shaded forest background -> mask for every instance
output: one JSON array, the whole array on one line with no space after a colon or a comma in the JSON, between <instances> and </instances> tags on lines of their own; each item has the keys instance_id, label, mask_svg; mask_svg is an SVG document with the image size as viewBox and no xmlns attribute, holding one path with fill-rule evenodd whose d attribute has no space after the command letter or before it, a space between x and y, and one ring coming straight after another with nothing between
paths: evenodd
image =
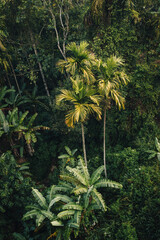
<instances>
[{"instance_id":1,"label":"shaded forest background","mask_svg":"<svg viewBox=\"0 0 160 240\"><path fill-rule=\"evenodd\" d=\"M77 238L71 235L71 239L78 239L145 240L160 240L160 210L160 182L159 157L160 147L155 139L160 137L160 0L74 0L1 0L0 5L0 141L0 239L4 240L17 239L28 240L45 239L54 232L54 228L50 231L47 224L37 228L32 220L23 222L22 218L26 211L25 207L34 202L30 187L35 187L45 194L52 184L58 184L59 175L64 166L59 156L65 152L65 145L72 149L78 149L78 154L83 155L80 123L76 124L74 128L67 127L65 123L65 115L69 108L65 103L60 106L56 105L56 97L62 88L71 89L71 84L67 71L61 72L57 66L59 60L66 60L69 55L66 49L67 45L74 42L78 45L83 41L88 41L88 50L104 62L112 55L123 58L125 70L130 80L128 84L123 88L123 94L125 98L125 109L120 111L112 100L108 111L106 125L106 151L108 178L121 183L123 187L121 191L100 189L109 211L96 213L97 222L93 225L89 224L93 220L89 216L85 222L87 230L82 226ZM89 172L92 172L103 164L103 121L90 116L85 122L86 146Z\"/></svg>"}]
</instances>

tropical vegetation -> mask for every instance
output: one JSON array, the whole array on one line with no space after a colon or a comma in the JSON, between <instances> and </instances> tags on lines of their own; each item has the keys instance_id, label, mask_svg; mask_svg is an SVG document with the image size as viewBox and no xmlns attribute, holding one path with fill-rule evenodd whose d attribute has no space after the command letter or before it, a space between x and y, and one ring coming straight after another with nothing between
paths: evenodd
<instances>
[{"instance_id":1,"label":"tropical vegetation","mask_svg":"<svg viewBox=\"0 0 160 240\"><path fill-rule=\"evenodd\" d=\"M156 240L160 239L159 195L160 181L160 69L160 4L159 0L143 0L139 1L131 0L74 0L1 0L0 5L0 170L0 239L4 240L75 239L82 240Z\"/></svg>"}]
</instances>

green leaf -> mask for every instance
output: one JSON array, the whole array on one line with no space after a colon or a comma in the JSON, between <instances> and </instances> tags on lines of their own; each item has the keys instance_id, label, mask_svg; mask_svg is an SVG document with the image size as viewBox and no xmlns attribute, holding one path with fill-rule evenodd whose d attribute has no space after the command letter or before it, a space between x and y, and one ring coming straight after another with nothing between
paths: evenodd
<instances>
[{"instance_id":1,"label":"green leaf","mask_svg":"<svg viewBox=\"0 0 160 240\"><path fill-rule=\"evenodd\" d=\"M75 210L82 211L83 210L82 206L79 205L75 203L71 202L72 203L65 204L62 208L62 209L67 210Z\"/></svg>"},{"instance_id":2,"label":"green leaf","mask_svg":"<svg viewBox=\"0 0 160 240\"><path fill-rule=\"evenodd\" d=\"M79 228L79 224L75 223L70 223L67 225L71 228L79 229L77 228Z\"/></svg>"},{"instance_id":3,"label":"green leaf","mask_svg":"<svg viewBox=\"0 0 160 240\"><path fill-rule=\"evenodd\" d=\"M73 200L71 198L65 195L59 195L61 194L57 195L56 195L54 199L50 202L49 207L49 209L56 203L60 201L64 202L65 203L71 202Z\"/></svg>"},{"instance_id":4,"label":"green leaf","mask_svg":"<svg viewBox=\"0 0 160 240\"><path fill-rule=\"evenodd\" d=\"M104 170L104 166L100 166L96 171L95 170L91 177L91 184L93 184L100 179L101 174Z\"/></svg>"},{"instance_id":5,"label":"green leaf","mask_svg":"<svg viewBox=\"0 0 160 240\"><path fill-rule=\"evenodd\" d=\"M105 212L107 208L106 209L105 201L103 199L102 195L95 189L93 189L92 194L93 197L99 207L101 207Z\"/></svg>"},{"instance_id":6,"label":"green leaf","mask_svg":"<svg viewBox=\"0 0 160 240\"><path fill-rule=\"evenodd\" d=\"M44 215L39 214L38 216L37 214L36 225L39 227L40 226L43 221L44 221L45 217Z\"/></svg>"},{"instance_id":7,"label":"green leaf","mask_svg":"<svg viewBox=\"0 0 160 240\"><path fill-rule=\"evenodd\" d=\"M78 181L84 185L86 185L87 184L85 179L81 172L79 172L81 171L75 168L72 168L68 166L65 168L72 174L73 174L76 179L78 179Z\"/></svg>"},{"instance_id":8,"label":"green leaf","mask_svg":"<svg viewBox=\"0 0 160 240\"><path fill-rule=\"evenodd\" d=\"M32 193L35 198L41 207L47 208L48 207L46 201L46 200L40 192L36 189L32 188Z\"/></svg>"},{"instance_id":9,"label":"green leaf","mask_svg":"<svg viewBox=\"0 0 160 240\"><path fill-rule=\"evenodd\" d=\"M27 112L23 113L19 121L19 124L23 124L22 123L27 115L28 115L29 111L25 111Z\"/></svg>"},{"instance_id":10,"label":"green leaf","mask_svg":"<svg viewBox=\"0 0 160 240\"><path fill-rule=\"evenodd\" d=\"M13 236L15 240L26 240L25 236L24 238L20 233L13 233Z\"/></svg>"},{"instance_id":11,"label":"green leaf","mask_svg":"<svg viewBox=\"0 0 160 240\"><path fill-rule=\"evenodd\" d=\"M121 189L123 186L119 183L112 181L104 179L101 180L95 184L95 186L96 188L103 187L117 188Z\"/></svg>"},{"instance_id":12,"label":"green leaf","mask_svg":"<svg viewBox=\"0 0 160 240\"><path fill-rule=\"evenodd\" d=\"M38 114L36 112L31 118L27 126L29 128L30 128L35 120L35 118L36 118Z\"/></svg>"},{"instance_id":13,"label":"green leaf","mask_svg":"<svg viewBox=\"0 0 160 240\"><path fill-rule=\"evenodd\" d=\"M159 143L157 138L155 138L155 144L158 152L160 152L160 143Z\"/></svg>"},{"instance_id":14,"label":"green leaf","mask_svg":"<svg viewBox=\"0 0 160 240\"><path fill-rule=\"evenodd\" d=\"M55 216L52 212L43 210L41 210L41 213L47 218L51 221L55 218Z\"/></svg>"},{"instance_id":15,"label":"green leaf","mask_svg":"<svg viewBox=\"0 0 160 240\"><path fill-rule=\"evenodd\" d=\"M75 211L76 210L64 210L66 211L61 211L63 212L58 213L57 217L61 219L61 218L64 219L68 219L72 216L74 215Z\"/></svg>"},{"instance_id":16,"label":"green leaf","mask_svg":"<svg viewBox=\"0 0 160 240\"><path fill-rule=\"evenodd\" d=\"M36 209L32 209L34 210L29 211L23 216L23 220L28 220L26 219L35 218L33 217L37 216L38 212Z\"/></svg>"},{"instance_id":17,"label":"green leaf","mask_svg":"<svg viewBox=\"0 0 160 240\"><path fill-rule=\"evenodd\" d=\"M69 147L67 146L65 146L65 149L67 153L68 153L71 157L72 153Z\"/></svg>"},{"instance_id":18,"label":"green leaf","mask_svg":"<svg viewBox=\"0 0 160 240\"><path fill-rule=\"evenodd\" d=\"M57 157L60 159L67 158L71 157L67 154L64 154Z\"/></svg>"},{"instance_id":19,"label":"green leaf","mask_svg":"<svg viewBox=\"0 0 160 240\"><path fill-rule=\"evenodd\" d=\"M51 224L53 226L64 226L62 222L60 221L54 220L56 221L52 221Z\"/></svg>"}]
</instances>

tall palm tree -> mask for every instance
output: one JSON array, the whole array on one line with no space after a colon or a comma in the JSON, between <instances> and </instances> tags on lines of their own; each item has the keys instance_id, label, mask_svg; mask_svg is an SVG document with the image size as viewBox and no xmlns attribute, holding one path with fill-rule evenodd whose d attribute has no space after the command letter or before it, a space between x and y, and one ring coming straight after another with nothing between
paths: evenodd
<instances>
[{"instance_id":1,"label":"tall palm tree","mask_svg":"<svg viewBox=\"0 0 160 240\"><path fill-rule=\"evenodd\" d=\"M120 110L121 108L124 109L125 98L123 96L121 89L122 85L126 85L129 80L128 76L127 75L122 68L124 64L123 60L122 59L115 56L112 56L107 59L106 63L104 63L100 60L98 61L99 75L99 91L102 98L102 102L104 111L104 128L103 126L104 132L103 148L104 152L104 160L105 176L107 179L106 160L106 119L107 109L111 107L110 106L111 100L115 102L119 109Z\"/></svg>"},{"instance_id":2,"label":"tall palm tree","mask_svg":"<svg viewBox=\"0 0 160 240\"><path fill-rule=\"evenodd\" d=\"M88 85L89 83L95 81L94 75L91 69L93 64L95 63L95 57L93 53L89 52L87 48L89 44L85 41L83 41L78 45L74 42L70 43L66 48L70 55L70 57L67 57L66 60L59 60L59 62L57 64L58 67L63 73L64 69L72 76L78 75L79 76L83 76L83 78L87 81Z\"/></svg>"},{"instance_id":3,"label":"tall palm tree","mask_svg":"<svg viewBox=\"0 0 160 240\"><path fill-rule=\"evenodd\" d=\"M101 109L99 106L100 96L96 94L96 92L94 88L90 86L84 84L83 80L80 80L78 76L75 80L71 79L72 81L72 90L62 89L60 94L57 97L57 104L59 104L63 101L67 101L71 104L71 108L68 112L65 117L65 121L68 127L73 127L75 123L81 122L83 148L85 163L87 167L86 147L85 146L84 123L89 115L90 114L95 112L99 119L101 118Z\"/></svg>"}]
</instances>

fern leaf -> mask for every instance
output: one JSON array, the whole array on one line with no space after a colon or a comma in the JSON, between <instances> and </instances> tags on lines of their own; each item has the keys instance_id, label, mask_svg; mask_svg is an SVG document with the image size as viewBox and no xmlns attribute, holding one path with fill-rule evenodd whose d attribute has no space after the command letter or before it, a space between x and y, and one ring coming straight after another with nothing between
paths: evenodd
<instances>
[{"instance_id":1,"label":"fern leaf","mask_svg":"<svg viewBox=\"0 0 160 240\"><path fill-rule=\"evenodd\" d=\"M45 208L46 210L48 206L47 205L46 200L40 192L36 189L32 188L32 193L36 200L38 202L40 206Z\"/></svg>"}]
</instances>

